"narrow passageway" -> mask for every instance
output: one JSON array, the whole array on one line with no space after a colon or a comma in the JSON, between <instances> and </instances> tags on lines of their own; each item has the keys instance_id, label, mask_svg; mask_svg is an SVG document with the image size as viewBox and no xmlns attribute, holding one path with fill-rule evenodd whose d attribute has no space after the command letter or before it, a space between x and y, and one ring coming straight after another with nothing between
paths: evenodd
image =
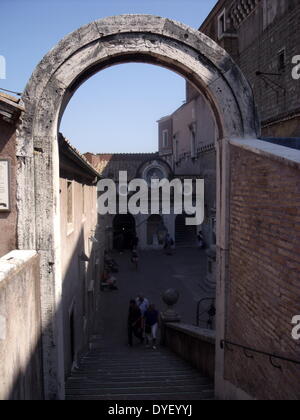
<instances>
[{"instance_id":1,"label":"narrow passageway","mask_svg":"<svg viewBox=\"0 0 300 420\"><path fill-rule=\"evenodd\" d=\"M160 310L164 310L164 305L161 299L161 294L170 287L177 289L180 293L180 299L176 307L184 322L195 324L196 302L202 298L199 273L205 274L205 257L203 252L193 248L181 248L172 256L165 256L162 251L145 251L140 253L140 265L136 272L130 261L130 253L126 252L122 255L115 254L116 259L120 265L120 272L116 275L118 283L118 291L105 291L101 293L100 302L101 309L99 318L96 322L95 334L92 339L89 353L83 357L78 368L74 370L67 382L66 389L67 399L131 400L140 399L156 400L161 399L179 400L196 399L208 399L213 398L213 385L210 380L204 377L200 373L167 349L159 346L157 350L147 349L135 339L133 348L128 347L127 338L127 319L129 300L141 292Z\"/></svg>"}]
</instances>

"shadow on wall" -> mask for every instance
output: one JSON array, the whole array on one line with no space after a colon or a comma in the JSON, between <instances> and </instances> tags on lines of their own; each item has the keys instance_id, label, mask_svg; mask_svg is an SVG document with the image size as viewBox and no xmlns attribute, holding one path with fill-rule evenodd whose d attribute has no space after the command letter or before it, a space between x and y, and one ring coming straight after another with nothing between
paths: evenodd
<instances>
[{"instance_id":1,"label":"shadow on wall","mask_svg":"<svg viewBox=\"0 0 300 420\"><path fill-rule=\"evenodd\" d=\"M45 374L54 383L55 378L47 359L49 353L49 346L56 347L56 338L50 342L48 337L52 335L53 325L57 325L57 318L63 316L63 326L65 377L70 373L73 363L77 362L81 355L87 348L89 338L92 333L96 313L99 307L100 273L101 265L94 266L96 259L100 260L101 246L100 242L91 245L89 261L81 261L85 255L84 232L82 231L75 248L67 270L62 281L62 299L53 317L44 328L36 343L28 343L27 348L30 353L26 367L15 373L15 378L8 396L7 400L31 400L58 399L54 392L50 397L44 387ZM35 303L33 302L19 302L21 306ZM18 348L18 339L16 335L14 345ZM79 268L84 263L84 271Z\"/></svg>"}]
</instances>

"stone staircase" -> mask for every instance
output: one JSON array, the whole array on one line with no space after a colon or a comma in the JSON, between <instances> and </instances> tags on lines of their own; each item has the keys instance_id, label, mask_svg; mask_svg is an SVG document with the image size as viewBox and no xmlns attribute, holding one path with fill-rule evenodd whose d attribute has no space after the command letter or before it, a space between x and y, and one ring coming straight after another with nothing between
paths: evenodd
<instances>
[{"instance_id":1,"label":"stone staircase","mask_svg":"<svg viewBox=\"0 0 300 420\"><path fill-rule=\"evenodd\" d=\"M94 339L89 352L81 360L78 368L73 371L66 384L66 400L73 400L192 400L210 400L214 398L213 384L209 379L203 376L195 369L165 348L147 349L143 345L138 345L132 348L127 347L115 349L103 347L100 340Z\"/></svg>"},{"instance_id":2,"label":"stone staircase","mask_svg":"<svg viewBox=\"0 0 300 420\"><path fill-rule=\"evenodd\" d=\"M176 248L187 247L197 247L198 242L197 241L197 233L195 227L196 226L186 226L185 221L186 216L183 216L179 215L177 219L176 225L176 229L175 240Z\"/></svg>"}]
</instances>

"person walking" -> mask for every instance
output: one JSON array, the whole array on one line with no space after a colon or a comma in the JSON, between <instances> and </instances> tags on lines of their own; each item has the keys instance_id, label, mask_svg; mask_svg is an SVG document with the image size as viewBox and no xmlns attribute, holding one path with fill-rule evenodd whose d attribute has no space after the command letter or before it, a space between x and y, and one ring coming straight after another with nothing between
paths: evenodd
<instances>
[{"instance_id":1,"label":"person walking","mask_svg":"<svg viewBox=\"0 0 300 420\"><path fill-rule=\"evenodd\" d=\"M164 248L165 252L166 255L171 256L172 254L172 246L174 245L174 241L170 235L169 232L166 236Z\"/></svg>"},{"instance_id":2,"label":"person walking","mask_svg":"<svg viewBox=\"0 0 300 420\"><path fill-rule=\"evenodd\" d=\"M146 298L144 296L141 292L136 299L136 302L141 312L142 318L142 331L144 339L145 337L145 328L144 315L147 310L149 306L149 300Z\"/></svg>"},{"instance_id":3,"label":"person walking","mask_svg":"<svg viewBox=\"0 0 300 420\"><path fill-rule=\"evenodd\" d=\"M133 335L140 340L141 344L144 342L143 332L142 325L142 315L140 310L135 300L131 300L130 303L129 307L128 320L128 344L131 348L133 344Z\"/></svg>"},{"instance_id":4,"label":"person walking","mask_svg":"<svg viewBox=\"0 0 300 420\"><path fill-rule=\"evenodd\" d=\"M159 322L159 313L156 309L154 304L150 304L144 315L145 325L145 330L147 346L149 348L152 342L152 347L155 351L157 347L156 348L157 333Z\"/></svg>"},{"instance_id":5,"label":"person walking","mask_svg":"<svg viewBox=\"0 0 300 420\"><path fill-rule=\"evenodd\" d=\"M199 231L198 236L197 234L198 244L199 249L204 249L205 247L204 235L203 235L202 231Z\"/></svg>"},{"instance_id":6,"label":"person walking","mask_svg":"<svg viewBox=\"0 0 300 420\"><path fill-rule=\"evenodd\" d=\"M138 253L136 249L134 249L133 251L132 249L131 260L131 261L134 266L136 270L138 270L138 266L139 258Z\"/></svg>"},{"instance_id":7,"label":"person walking","mask_svg":"<svg viewBox=\"0 0 300 420\"><path fill-rule=\"evenodd\" d=\"M137 235L134 235L132 242L132 251L135 250L137 250L139 242L139 239Z\"/></svg>"},{"instance_id":8,"label":"person walking","mask_svg":"<svg viewBox=\"0 0 300 420\"><path fill-rule=\"evenodd\" d=\"M141 312L142 316L143 318L144 316L144 315L149 306L149 300L146 298L144 296L141 292L137 297L136 300L136 302Z\"/></svg>"}]
</instances>

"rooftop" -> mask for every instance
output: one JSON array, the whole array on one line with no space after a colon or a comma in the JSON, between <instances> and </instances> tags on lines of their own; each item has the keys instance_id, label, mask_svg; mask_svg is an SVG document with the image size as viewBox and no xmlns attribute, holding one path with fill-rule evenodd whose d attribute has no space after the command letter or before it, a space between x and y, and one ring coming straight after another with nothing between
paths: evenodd
<instances>
[{"instance_id":1,"label":"rooftop","mask_svg":"<svg viewBox=\"0 0 300 420\"><path fill-rule=\"evenodd\" d=\"M123 161L128 160L126 161L135 160L142 160L154 158L159 156L157 151L153 153L114 153L108 154L110 153L104 154L99 153L101 154L94 155L100 160L110 160L112 159L116 161L119 160L119 161Z\"/></svg>"},{"instance_id":2,"label":"rooftop","mask_svg":"<svg viewBox=\"0 0 300 420\"><path fill-rule=\"evenodd\" d=\"M21 112L25 110L23 106L21 105L20 104L21 99L0 91L0 114L2 118L9 122L10 122L14 121L18 119L21 113Z\"/></svg>"},{"instance_id":3,"label":"rooftop","mask_svg":"<svg viewBox=\"0 0 300 420\"><path fill-rule=\"evenodd\" d=\"M60 132L59 135L59 143L60 153L64 153L68 155L74 162L82 168L89 172L92 175L98 178L98 180L101 176L99 173L91 163L87 160L85 156L80 153L70 142L69 140L64 137Z\"/></svg>"}]
</instances>

